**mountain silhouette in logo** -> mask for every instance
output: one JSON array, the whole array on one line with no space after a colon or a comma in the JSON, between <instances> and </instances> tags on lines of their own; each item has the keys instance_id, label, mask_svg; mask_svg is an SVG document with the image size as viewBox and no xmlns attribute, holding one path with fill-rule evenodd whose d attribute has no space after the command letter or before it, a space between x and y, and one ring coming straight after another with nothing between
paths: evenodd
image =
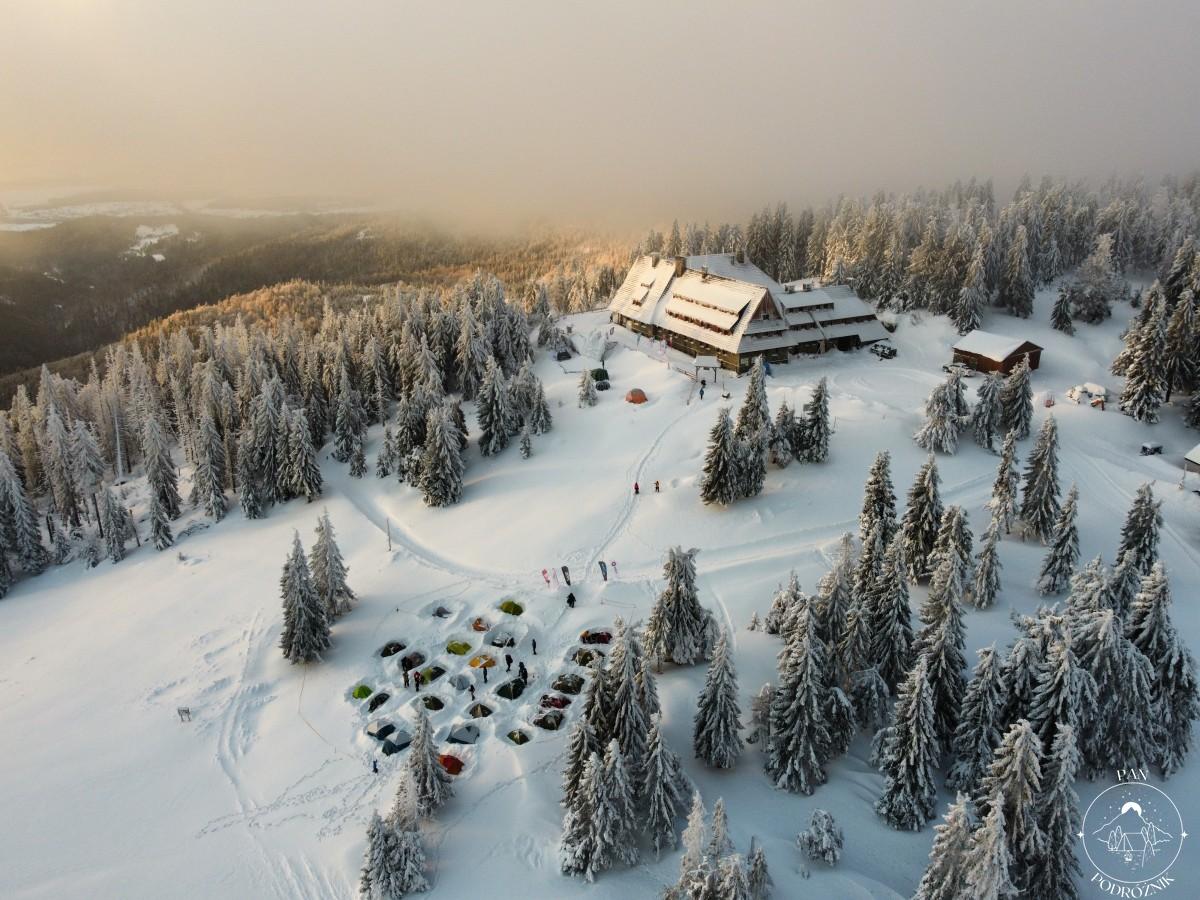
<instances>
[{"instance_id":1,"label":"mountain silhouette in logo","mask_svg":"<svg viewBox=\"0 0 1200 900\"><path fill-rule=\"evenodd\" d=\"M1147 856L1153 856L1157 851L1157 845L1171 840L1175 837L1145 818L1138 804L1126 804L1121 813L1092 832L1105 844L1110 852L1125 855L1127 862L1137 856L1142 863Z\"/></svg>"}]
</instances>

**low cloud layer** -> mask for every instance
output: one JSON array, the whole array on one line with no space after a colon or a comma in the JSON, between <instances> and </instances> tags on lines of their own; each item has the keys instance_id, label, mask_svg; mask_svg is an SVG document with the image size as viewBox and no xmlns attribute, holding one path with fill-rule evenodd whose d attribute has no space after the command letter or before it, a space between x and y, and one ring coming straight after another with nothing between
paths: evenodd
<instances>
[{"instance_id":1,"label":"low cloud layer","mask_svg":"<svg viewBox=\"0 0 1200 900\"><path fill-rule=\"evenodd\" d=\"M411 3L406 0L139 2L115 0L46 0L6 6L0 31L0 182L48 180L204 195L340 195L478 225L532 218L636 226L671 216L736 217L769 200L819 203L837 194L937 185L976 173L1007 185L1024 173L1101 178L1110 174L1187 172L1200 163L1199 5L1181 0L1148 5L1123 2L775 2L728 4L668 2Z\"/></svg>"}]
</instances>

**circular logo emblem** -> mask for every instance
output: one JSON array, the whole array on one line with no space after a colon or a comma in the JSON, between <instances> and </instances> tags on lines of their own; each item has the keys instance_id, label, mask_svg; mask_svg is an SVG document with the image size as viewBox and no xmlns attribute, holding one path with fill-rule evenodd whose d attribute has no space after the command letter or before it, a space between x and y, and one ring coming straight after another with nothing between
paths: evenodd
<instances>
[{"instance_id":1,"label":"circular logo emblem","mask_svg":"<svg viewBox=\"0 0 1200 900\"><path fill-rule=\"evenodd\" d=\"M1094 799L1085 813L1079 835L1088 859L1100 874L1114 882L1136 884L1161 878L1178 859L1186 833L1179 810L1169 796L1157 787L1141 782L1125 782L1107 788Z\"/></svg>"}]
</instances>

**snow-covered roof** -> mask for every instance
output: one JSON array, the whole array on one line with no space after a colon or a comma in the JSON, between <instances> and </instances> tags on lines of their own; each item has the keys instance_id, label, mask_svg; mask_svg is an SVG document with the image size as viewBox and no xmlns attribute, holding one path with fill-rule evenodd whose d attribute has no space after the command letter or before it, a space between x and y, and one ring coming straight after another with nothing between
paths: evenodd
<instances>
[{"instance_id":1,"label":"snow-covered roof","mask_svg":"<svg viewBox=\"0 0 1200 900\"><path fill-rule=\"evenodd\" d=\"M953 349L963 352L975 354L994 361L1002 362L1023 347L1029 341L983 331L977 329L968 333L955 344Z\"/></svg>"},{"instance_id":2,"label":"snow-covered roof","mask_svg":"<svg viewBox=\"0 0 1200 900\"><path fill-rule=\"evenodd\" d=\"M1200 444L1197 444L1194 448L1185 455L1185 459L1189 462L1200 466Z\"/></svg>"}]
</instances>

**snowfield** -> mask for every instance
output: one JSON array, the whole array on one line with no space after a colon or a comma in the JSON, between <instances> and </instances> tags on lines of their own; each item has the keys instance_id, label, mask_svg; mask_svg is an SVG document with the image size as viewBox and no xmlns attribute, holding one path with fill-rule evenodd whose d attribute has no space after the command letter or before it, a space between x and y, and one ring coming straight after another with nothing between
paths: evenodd
<instances>
[{"instance_id":1,"label":"snowfield","mask_svg":"<svg viewBox=\"0 0 1200 900\"><path fill-rule=\"evenodd\" d=\"M774 680L780 638L744 629L754 611L765 614L776 586L794 569L808 593L830 565L841 533L856 530L863 483L876 451L889 448L899 504L926 454L912 442L926 396L940 381L957 335L944 317L900 320L895 360L882 361L865 351L794 360L767 379L772 415L782 400L799 409L820 377L828 376L835 431L828 463L769 469L763 494L721 510L700 504L697 483L708 434L721 404L738 405L747 383L726 374L700 401L690 380L618 328L606 365L614 384L593 409L576 406L579 358L560 365L539 350L536 372L544 382L555 424L524 461L515 447L482 460L471 436L463 501L447 509L426 509L416 489L370 476L357 481L322 451L325 494L320 503L289 502L250 522L233 505L226 521L183 537L166 553L144 546L121 563L87 571L79 561L18 584L0 607L0 896L16 898L343 898L354 896L370 811L390 807L402 753L386 758L362 729L376 714L412 722L414 696L379 649L397 639L448 671L428 688L446 707L431 714L440 742L453 725L474 720L482 732L474 746L450 748L466 762L453 798L423 829L431 866L429 897L644 898L676 879L679 851L600 876L594 886L558 874L560 771L566 733L532 727L539 698L561 672L582 671L568 661L582 630L645 617L659 588L667 546L696 547L701 602L733 629L743 722L761 684ZM1130 310L1068 338L1048 327L1052 291L1042 291L1032 321L989 312L982 328L1045 346L1035 379L1035 429L1049 411L1059 420L1062 491L1079 484L1082 559L1113 556L1124 516L1138 484L1151 480L1165 516L1160 553L1172 582L1174 621L1196 654L1200 649L1200 496L1179 488L1182 455L1199 440L1170 408L1156 427L1065 400L1067 388L1089 381L1120 389L1108 370ZM761 751L749 746L733 770L711 770L692 758L690 725L705 668L668 668L658 680L666 736L710 807L722 795L739 852L756 836L765 848L778 898L909 897L923 871L934 831L894 832L871 809L883 779L869 763L866 737L828 767L829 782L809 798L775 790L763 772ZM292 666L280 656L279 575L296 528L308 548L321 506L328 507L358 598L357 608L333 626L333 648L320 665ZM966 611L969 666L977 648L1012 639L1011 613L1031 612L1041 600L1032 589L1044 550L1013 536L1001 544L1003 591L994 609ZM470 625L477 616L512 629L532 683L517 701L496 698L504 660L476 694L495 714L468 720L469 698L448 683L485 641ZM997 460L966 438L956 456L938 458L944 503L964 506L979 545ZM846 833L843 861L834 869L802 859L794 841L817 807L829 810ZM1200 756L1194 753L1182 773L1163 784L1192 830L1200 832ZM1200 856L1186 847L1171 873L1181 898L1200 886ZM569 565L578 608L565 608L566 588L546 587L541 569ZM593 312L569 320L594 349L608 314ZM374 716L350 692L361 682L392 695ZM1082 808L1112 780L1078 783ZM1137 447L1150 438L1164 444L1163 456L1140 457ZM650 401L637 407L622 400L631 387L642 387ZM452 638L472 643L468 657L445 651ZM524 605L518 618L497 609L505 597ZM533 739L521 747L504 738L515 727ZM617 574L602 582L598 561L615 561ZM376 426L367 455L372 464L382 435ZM1023 465L1033 436L1018 445ZM926 592L912 586L914 611Z\"/></svg>"}]
</instances>

